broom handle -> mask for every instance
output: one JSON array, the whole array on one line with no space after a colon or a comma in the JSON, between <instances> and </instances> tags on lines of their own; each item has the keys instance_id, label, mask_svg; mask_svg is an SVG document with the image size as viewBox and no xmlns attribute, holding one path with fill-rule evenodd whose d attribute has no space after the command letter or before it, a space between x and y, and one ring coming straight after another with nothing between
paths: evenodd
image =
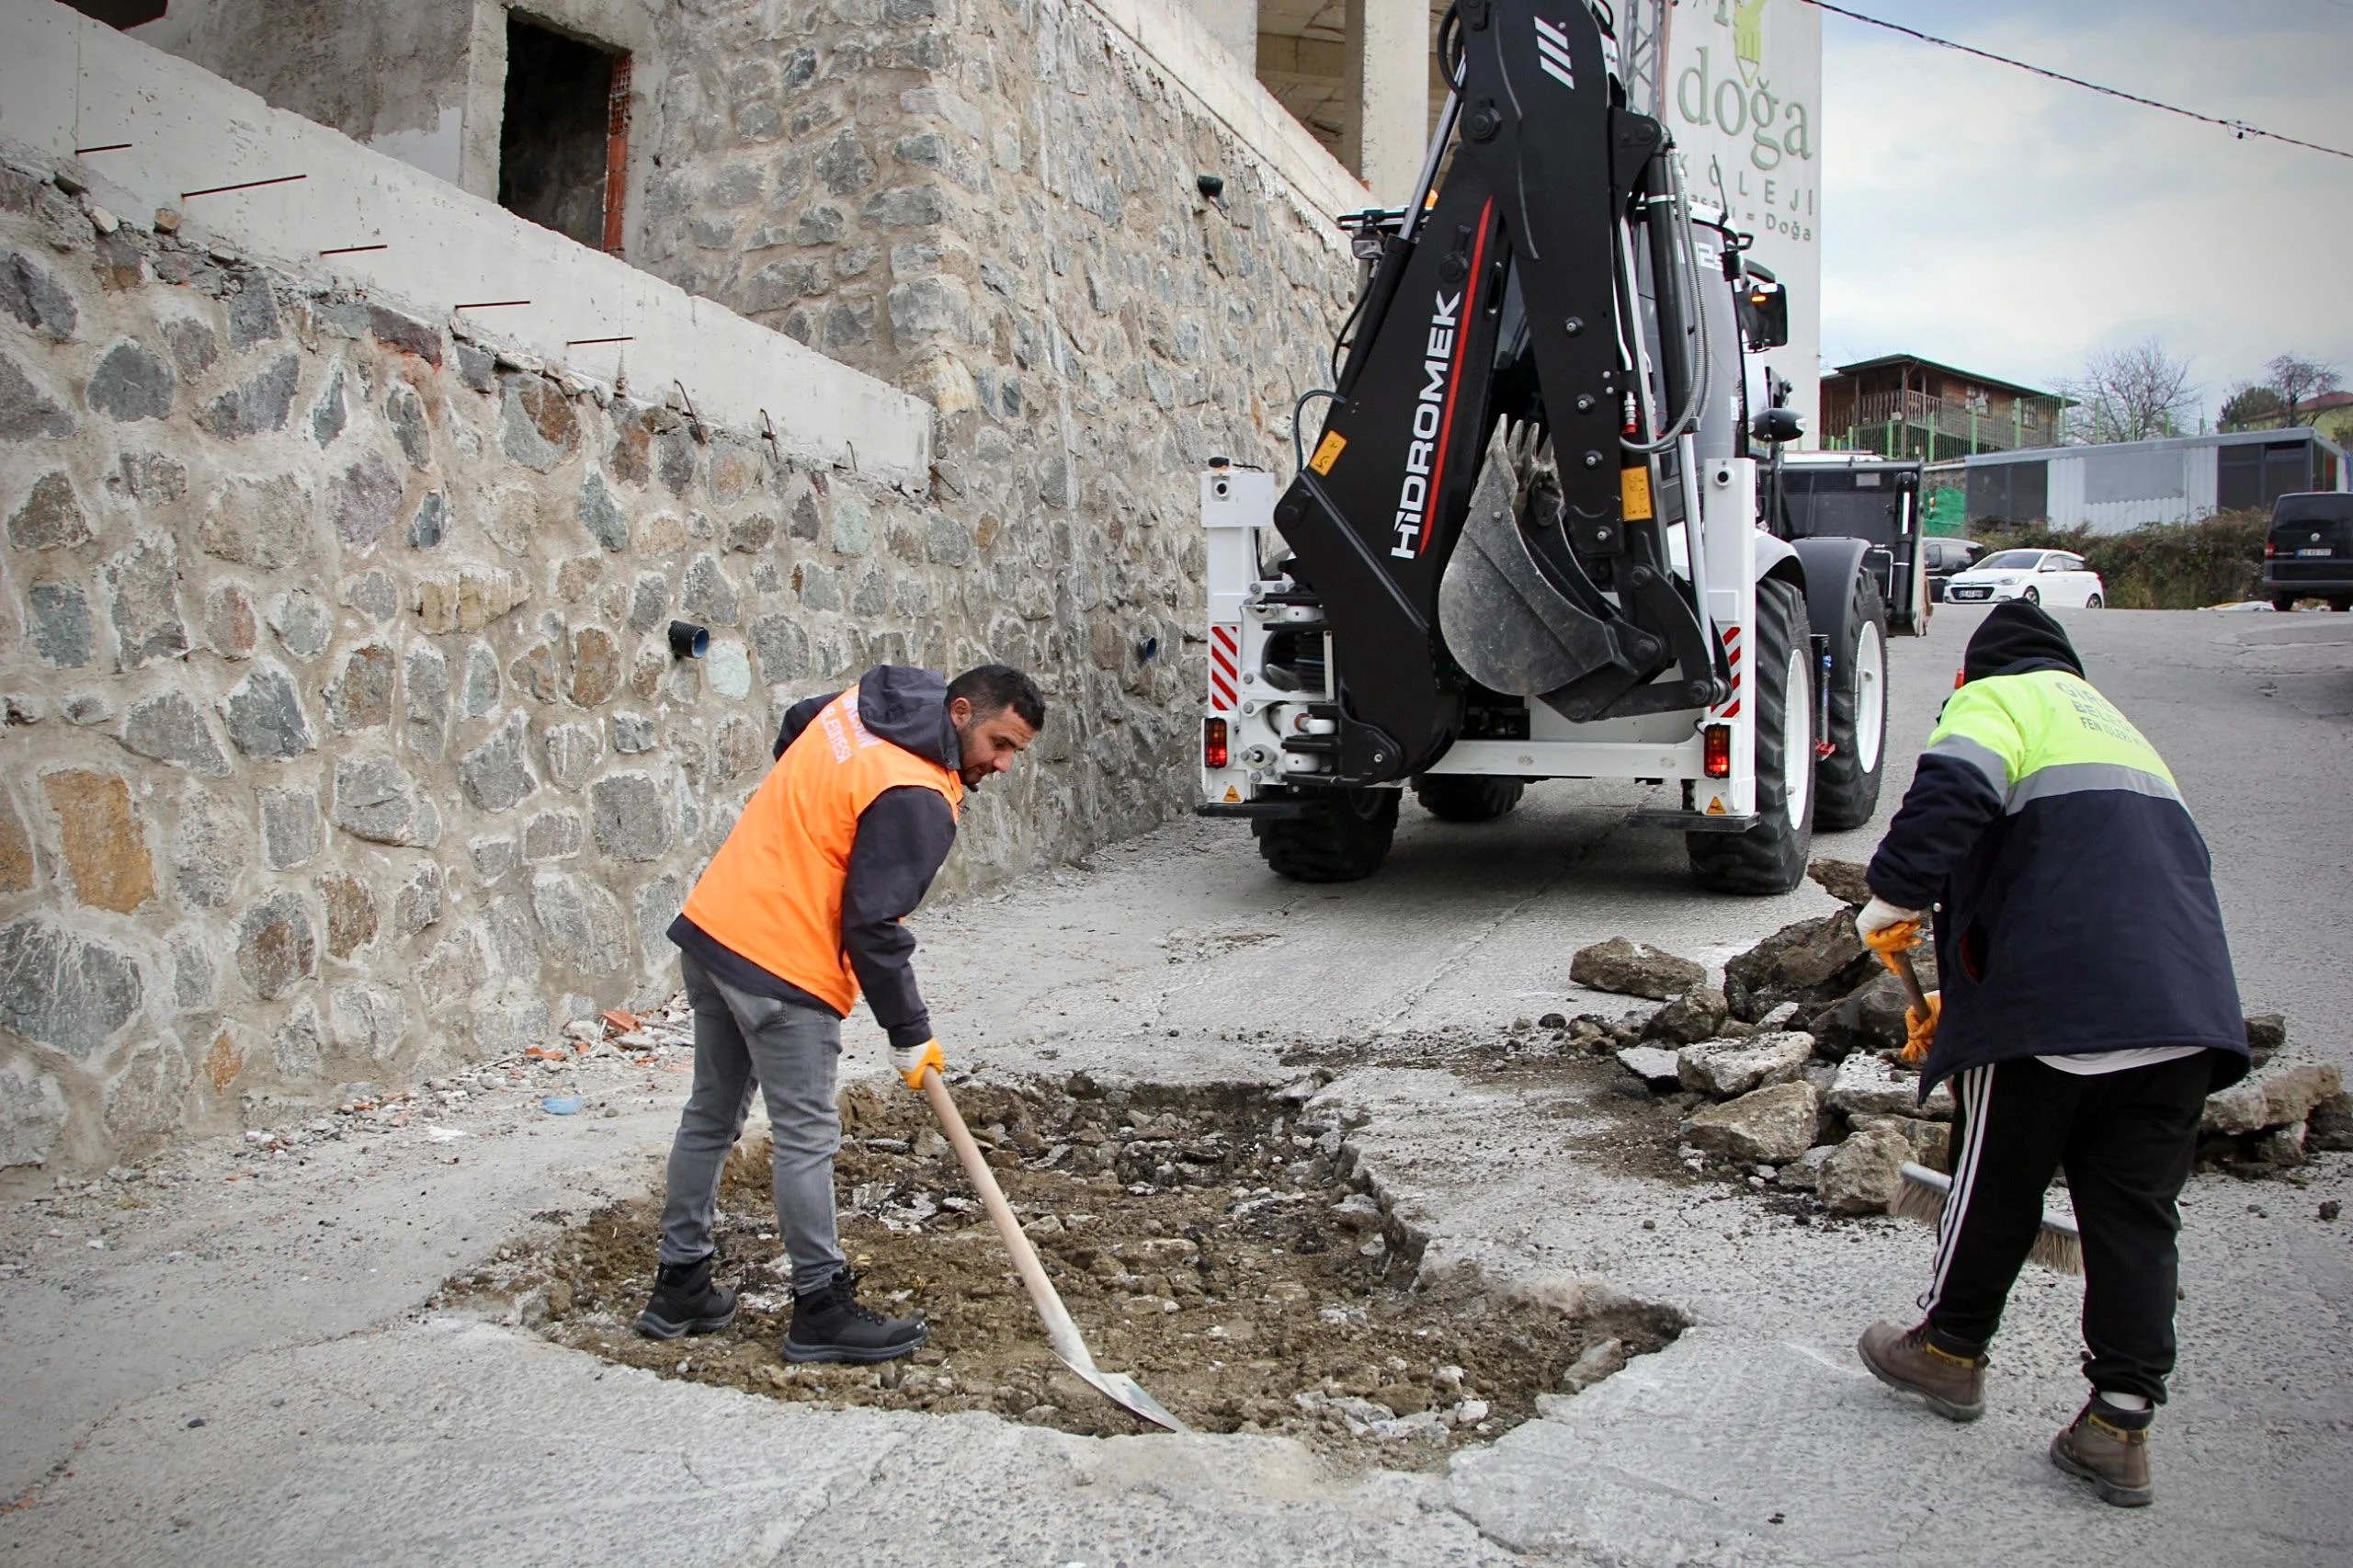
<instances>
[{"instance_id":1,"label":"broom handle","mask_svg":"<svg viewBox=\"0 0 2353 1568\"><path fill-rule=\"evenodd\" d=\"M1893 955L1890 960L1890 966L1902 983L1909 997L1912 1008L1923 1017L1927 1017L1930 1010L1928 1001L1917 974L1910 949L1903 949Z\"/></svg>"},{"instance_id":2,"label":"broom handle","mask_svg":"<svg viewBox=\"0 0 2353 1568\"><path fill-rule=\"evenodd\" d=\"M1874 933L1864 938L1866 944L1880 959L1883 965L1898 978L1906 992L1913 1010L1924 1018L1929 1016L1929 1004L1912 959L1912 952L1918 943L1921 929L1916 922L1905 922Z\"/></svg>"},{"instance_id":3,"label":"broom handle","mask_svg":"<svg viewBox=\"0 0 2353 1568\"><path fill-rule=\"evenodd\" d=\"M1084 1375L1094 1375L1094 1360L1007 1201L935 1067L925 1069L924 1093L1006 1247L1058 1355Z\"/></svg>"}]
</instances>

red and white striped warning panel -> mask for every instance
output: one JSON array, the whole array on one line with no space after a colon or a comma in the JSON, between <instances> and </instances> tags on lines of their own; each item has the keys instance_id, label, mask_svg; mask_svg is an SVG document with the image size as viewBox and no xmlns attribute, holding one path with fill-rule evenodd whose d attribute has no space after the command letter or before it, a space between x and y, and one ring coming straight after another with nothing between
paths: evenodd
<instances>
[{"instance_id":1,"label":"red and white striped warning panel","mask_svg":"<svg viewBox=\"0 0 2353 1568\"><path fill-rule=\"evenodd\" d=\"M1214 711L1232 711L1236 706L1240 653L1239 628L1224 624L1212 624L1210 628L1210 706Z\"/></svg>"},{"instance_id":2,"label":"red and white striped warning panel","mask_svg":"<svg viewBox=\"0 0 2353 1568\"><path fill-rule=\"evenodd\" d=\"M1725 705L1719 710L1719 718L1729 719L1738 715L1742 699L1744 651L1740 627L1734 626L1724 630L1723 638L1732 684L1732 695Z\"/></svg>"}]
</instances>

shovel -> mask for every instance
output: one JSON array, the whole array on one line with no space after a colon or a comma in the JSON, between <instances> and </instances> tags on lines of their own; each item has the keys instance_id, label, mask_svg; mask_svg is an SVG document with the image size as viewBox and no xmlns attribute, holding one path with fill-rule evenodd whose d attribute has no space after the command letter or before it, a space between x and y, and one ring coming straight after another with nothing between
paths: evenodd
<instances>
[{"instance_id":1,"label":"shovel","mask_svg":"<svg viewBox=\"0 0 2353 1568\"><path fill-rule=\"evenodd\" d=\"M1046 1329L1056 1355L1071 1370L1108 1398L1143 1419L1172 1431L1184 1432L1188 1428L1127 1374L1099 1370L992 1173L952 1101L936 1068L924 1071L924 1092L997 1231Z\"/></svg>"}]
</instances>

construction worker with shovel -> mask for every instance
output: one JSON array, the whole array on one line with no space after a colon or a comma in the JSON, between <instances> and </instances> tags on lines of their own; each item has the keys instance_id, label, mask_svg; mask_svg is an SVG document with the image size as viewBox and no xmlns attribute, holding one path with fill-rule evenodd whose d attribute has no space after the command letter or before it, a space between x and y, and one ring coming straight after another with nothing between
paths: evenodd
<instances>
[{"instance_id":1,"label":"construction worker with shovel","mask_svg":"<svg viewBox=\"0 0 2353 1568\"><path fill-rule=\"evenodd\" d=\"M844 693L806 699L788 710L776 746L777 761L670 926L695 1020L695 1077L670 1156L656 1287L636 1326L652 1338L715 1332L733 1321L736 1293L713 1280L713 1221L724 1161L745 1125L756 1083L770 1113L774 1201L791 1270L794 1312L781 1352L788 1361L881 1362L912 1353L928 1334L920 1320L892 1318L862 1305L838 1243L832 1162L841 1136L835 1092L842 1019L862 991L888 1036L893 1066L912 1085L944 1062L910 964L916 940L901 921L918 905L953 842L964 793L1007 768L1043 727L1046 704L1031 678L1008 665L982 665L948 681L924 669L880 665Z\"/></svg>"},{"instance_id":2,"label":"construction worker with shovel","mask_svg":"<svg viewBox=\"0 0 2353 1568\"><path fill-rule=\"evenodd\" d=\"M2154 1498L2146 1436L2176 1358L2177 1198L2189 1173L2205 1096L2245 1074L2249 1053L2206 846L2163 760L2135 727L2086 680L2082 662L2060 625L2035 604L2005 601L1994 608L1968 643L1963 672L1866 877L1874 896L1858 916L1858 930L1876 946L1933 909L1941 995L1922 1071L1920 1096L1949 1078L1958 1105L1951 1179L1920 1324L1907 1331L1882 1321L1862 1334L1859 1352L1875 1376L1958 1422L1984 1413L1986 1355L2010 1289L2039 1233L2046 1187L2063 1166L2081 1235L2086 1288L2082 1322L2091 1399L2049 1447L2052 1461L2117 1506L2143 1506Z\"/></svg>"}]
</instances>

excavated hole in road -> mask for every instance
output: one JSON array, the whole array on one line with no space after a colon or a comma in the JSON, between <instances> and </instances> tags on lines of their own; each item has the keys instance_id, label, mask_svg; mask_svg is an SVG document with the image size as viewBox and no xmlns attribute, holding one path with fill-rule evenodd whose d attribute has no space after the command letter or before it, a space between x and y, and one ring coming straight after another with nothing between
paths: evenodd
<instances>
[{"instance_id":1,"label":"excavated hole in road","mask_svg":"<svg viewBox=\"0 0 2353 1568\"><path fill-rule=\"evenodd\" d=\"M1197 1430L1289 1433L1339 1460L1425 1468L1524 1422L1585 1351L1615 1338L1629 1357L1660 1348L1680 1331L1672 1311L1634 1304L1579 1308L1480 1289L1414 1290L1423 1242L1373 1200L1337 1126L1255 1085L1099 1090L1082 1075L1065 1085L965 1083L953 1091L1100 1366L1129 1373ZM978 1410L1085 1435L1148 1431L1057 1362L995 1233L919 1098L855 1087L843 1094L842 1242L871 1305L927 1319L932 1335L912 1361L881 1369L784 1365L778 1350L790 1316L787 1267L769 1202L766 1139L749 1140L731 1156L721 1195L720 1278L742 1291L736 1321L722 1334L665 1343L642 1339L631 1327L651 1290L659 1195L611 1205L443 1289L445 1305L513 1301L547 1338L631 1367L792 1401L939 1413Z\"/></svg>"}]
</instances>

